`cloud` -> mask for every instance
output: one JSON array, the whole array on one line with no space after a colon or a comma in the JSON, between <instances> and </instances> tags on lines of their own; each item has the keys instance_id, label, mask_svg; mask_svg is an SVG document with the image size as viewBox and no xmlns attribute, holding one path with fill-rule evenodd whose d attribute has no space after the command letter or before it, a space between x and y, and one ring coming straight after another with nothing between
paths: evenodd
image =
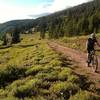
<instances>
[{"instance_id":1,"label":"cloud","mask_svg":"<svg viewBox=\"0 0 100 100\"><path fill-rule=\"evenodd\" d=\"M30 4L26 5L21 5L19 1L19 6L18 4L16 5L11 4L13 5L8 4L10 3L3 2L3 0L0 0L0 22L3 22L11 20L20 19L36 18L42 16L47 15L54 12L65 9L66 8L70 6L72 6L80 4L84 2L86 2L89 0L41 0L44 2L39 2L38 4L28 5Z\"/></svg>"},{"instance_id":2,"label":"cloud","mask_svg":"<svg viewBox=\"0 0 100 100\"><path fill-rule=\"evenodd\" d=\"M47 8L53 5L51 4L46 4L42 6L44 7L42 8Z\"/></svg>"},{"instance_id":3,"label":"cloud","mask_svg":"<svg viewBox=\"0 0 100 100\"><path fill-rule=\"evenodd\" d=\"M31 17L36 18L49 15L51 13L41 13L41 14L29 15Z\"/></svg>"},{"instance_id":4,"label":"cloud","mask_svg":"<svg viewBox=\"0 0 100 100\"><path fill-rule=\"evenodd\" d=\"M52 12L58 11L64 9L65 9L66 5L67 7L66 0L54 0L53 4L51 4L53 5L49 8L51 13Z\"/></svg>"},{"instance_id":5,"label":"cloud","mask_svg":"<svg viewBox=\"0 0 100 100\"><path fill-rule=\"evenodd\" d=\"M40 15L43 16L43 15L47 15L49 12L48 11L48 7L52 6L51 5L51 4L50 0L48 1L50 2L44 2L37 4L39 5L34 5L33 3L33 6L27 5L21 5L23 6L19 5L20 6L16 5L11 5L7 3L0 0L0 23L2 23L10 20L21 19L26 19L35 18L32 16L28 16L31 15L35 15L33 16L37 17L35 16L40 17Z\"/></svg>"},{"instance_id":6,"label":"cloud","mask_svg":"<svg viewBox=\"0 0 100 100\"><path fill-rule=\"evenodd\" d=\"M54 0L54 1L49 9L50 9L50 12L53 12L65 9L66 8L70 7L83 3L83 2L87 2L87 0Z\"/></svg>"},{"instance_id":7,"label":"cloud","mask_svg":"<svg viewBox=\"0 0 100 100\"><path fill-rule=\"evenodd\" d=\"M50 10L50 9L52 5L52 3L50 2L46 3L48 2L44 2L42 3L36 7L35 8L31 8L31 12L32 11L28 16L32 18L37 18L43 16L49 15L51 13Z\"/></svg>"}]
</instances>

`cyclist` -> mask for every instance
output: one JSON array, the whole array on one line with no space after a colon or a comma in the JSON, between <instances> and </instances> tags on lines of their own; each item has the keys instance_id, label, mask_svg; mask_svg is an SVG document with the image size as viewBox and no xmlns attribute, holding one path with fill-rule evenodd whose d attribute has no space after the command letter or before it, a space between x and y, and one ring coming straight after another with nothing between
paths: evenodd
<instances>
[{"instance_id":1,"label":"cyclist","mask_svg":"<svg viewBox=\"0 0 100 100\"><path fill-rule=\"evenodd\" d=\"M90 65L91 61L89 60L89 56L91 52L92 51L96 50L94 48L96 43L100 48L100 45L97 40L95 34L96 33L92 33L88 39L86 45L88 53L87 55L88 59L87 64L88 62L88 68Z\"/></svg>"}]
</instances>

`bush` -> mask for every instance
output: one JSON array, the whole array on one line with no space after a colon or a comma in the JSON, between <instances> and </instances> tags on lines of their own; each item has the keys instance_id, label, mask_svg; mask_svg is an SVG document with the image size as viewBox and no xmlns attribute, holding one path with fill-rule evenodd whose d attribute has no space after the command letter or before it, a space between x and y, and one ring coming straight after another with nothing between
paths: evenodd
<instances>
[{"instance_id":1,"label":"bush","mask_svg":"<svg viewBox=\"0 0 100 100\"><path fill-rule=\"evenodd\" d=\"M37 66L29 68L26 72L26 75L36 75L38 72L43 70L43 67L39 66Z\"/></svg>"},{"instance_id":2,"label":"bush","mask_svg":"<svg viewBox=\"0 0 100 100\"><path fill-rule=\"evenodd\" d=\"M56 59L53 60L48 64L54 67L59 66L63 65L62 64L62 62L60 60Z\"/></svg>"},{"instance_id":3,"label":"bush","mask_svg":"<svg viewBox=\"0 0 100 100\"><path fill-rule=\"evenodd\" d=\"M0 97L4 98L5 97L6 97L8 92L2 89L0 89ZM0 100L1 100L1 99L0 98Z\"/></svg>"},{"instance_id":4,"label":"bush","mask_svg":"<svg viewBox=\"0 0 100 100\"><path fill-rule=\"evenodd\" d=\"M8 85L8 83L15 81L13 80L17 80L17 79L25 76L25 71L27 70L23 68L19 68L12 66L7 67L5 70L0 71L0 87L6 87L4 86Z\"/></svg>"},{"instance_id":5,"label":"bush","mask_svg":"<svg viewBox=\"0 0 100 100\"><path fill-rule=\"evenodd\" d=\"M66 99L67 99L71 96L70 95L76 94L74 93L78 93L77 92L80 88L76 85L69 82L59 82L57 83L56 83L52 85L51 84L50 91L50 92L55 94L59 96L61 95L61 93L65 94L66 95Z\"/></svg>"},{"instance_id":6,"label":"bush","mask_svg":"<svg viewBox=\"0 0 100 100\"><path fill-rule=\"evenodd\" d=\"M11 96L4 98L0 98L0 100L20 100L18 98Z\"/></svg>"},{"instance_id":7,"label":"bush","mask_svg":"<svg viewBox=\"0 0 100 100\"><path fill-rule=\"evenodd\" d=\"M40 72L42 73L38 73L35 77L39 79L43 79L48 76L48 73L46 73Z\"/></svg>"},{"instance_id":8,"label":"bush","mask_svg":"<svg viewBox=\"0 0 100 100\"><path fill-rule=\"evenodd\" d=\"M41 89L40 92L41 95L45 96L49 96L50 94L49 90L45 89Z\"/></svg>"},{"instance_id":9,"label":"bush","mask_svg":"<svg viewBox=\"0 0 100 100\"><path fill-rule=\"evenodd\" d=\"M47 81L43 81L43 83L41 83L41 86L38 86L43 89L47 89L48 91L49 87L50 89L51 83Z\"/></svg>"},{"instance_id":10,"label":"bush","mask_svg":"<svg viewBox=\"0 0 100 100\"><path fill-rule=\"evenodd\" d=\"M69 83L70 82L79 84L80 82L79 77L75 75L69 75L68 78Z\"/></svg>"},{"instance_id":11,"label":"bush","mask_svg":"<svg viewBox=\"0 0 100 100\"><path fill-rule=\"evenodd\" d=\"M72 96L71 96L69 100L97 100L96 97L92 96L89 92L85 91L79 91L76 95Z\"/></svg>"},{"instance_id":12,"label":"bush","mask_svg":"<svg viewBox=\"0 0 100 100\"><path fill-rule=\"evenodd\" d=\"M9 93L8 97L10 95L20 98L29 97L31 97L37 95L39 90L38 88L42 82L41 80L35 79L33 77L33 80L31 76L30 78L29 78L25 80L25 79L23 80L19 80L15 82L11 85L6 88Z\"/></svg>"},{"instance_id":13,"label":"bush","mask_svg":"<svg viewBox=\"0 0 100 100\"><path fill-rule=\"evenodd\" d=\"M56 71L54 71L50 73L45 77L46 82L47 81L53 82L58 81L58 73L60 72Z\"/></svg>"},{"instance_id":14,"label":"bush","mask_svg":"<svg viewBox=\"0 0 100 100\"><path fill-rule=\"evenodd\" d=\"M66 81L68 79L68 75L69 77L72 72L71 70L67 68L68 69L64 69L58 74L58 78L62 81Z\"/></svg>"}]
</instances>

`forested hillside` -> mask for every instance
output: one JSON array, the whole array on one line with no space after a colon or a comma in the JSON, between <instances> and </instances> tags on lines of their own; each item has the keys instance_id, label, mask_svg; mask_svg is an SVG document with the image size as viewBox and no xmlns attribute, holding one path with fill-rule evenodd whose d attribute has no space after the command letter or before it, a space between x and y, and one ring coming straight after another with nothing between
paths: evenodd
<instances>
[{"instance_id":1,"label":"forested hillside","mask_svg":"<svg viewBox=\"0 0 100 100\"><path fill-rule=\"evenodd\" d=\"M3 32L11 31L14 27L18 26L23 29L26 30L24 29L28 29L34 25L31 23L33 20L26 19L28 20L15 20L11 21L1 24L0 25L0 31Z\"/></svg>"},{"instance_id":2,"label":"forested hillside","mask_svg":"<svg viewBox=\"0 0 100 100\"><path fill-rule=\"evenodd\" d=\"M32 27L37 27L38 25L38 31L42 32L41 33L41 37L43 38L45 37L45 33L47 32L49 33L49 37L52 38L57 38L63 36L68 36L79 35L88 34L94 31L96 32L100 32L100 0L94 0L92 1L91 1L87 3L82 4L74 7L69 8L59 12L54 13L50 15L38 18L34 20L30 20L16 21L11 21L0 25L0 33L10 31L8 30L12 31L10 30L14 28L17 26L19 26L19 30L21 31L23 30L27 30L31 28Z\"/></svg>"},{"instance_id":3,"label":"forested hillside","mask_svg":"<svg viewBox=\"0 0 100 100\"><path fill-rule=\"evenodd\" d=\"M42 31L44 27L44 29L46 28L43 26L47 26L46 27L49 32L49 36L52 38L55 38L66 35L66 36L79 35L84 34L88 34L94 31L96 32L100 32L100 0L93 0L93 1L79 5L60 12L55 13L47 17L42 18L41 20L43 20L42 23L41 31ZM46 22L46 23L44 22L46 25L43 24L44 18Z\"/></svg>"}]
</instances>

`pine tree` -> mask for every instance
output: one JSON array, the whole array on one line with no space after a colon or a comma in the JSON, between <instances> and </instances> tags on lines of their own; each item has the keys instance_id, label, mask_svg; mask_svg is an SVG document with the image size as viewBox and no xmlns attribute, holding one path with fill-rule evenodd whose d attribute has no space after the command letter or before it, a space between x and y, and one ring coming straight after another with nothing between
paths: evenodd
<instances>
[{"instance_id":1,"label":"pine tree","mask_svg":"<svg viewBox=\"0 0 100 100\"><path fill-rule=\"evenodd\" d=\"M12 43L16 43L20 42L20 33L18 27L16 27L13 32L12 35Z\"/></svg>"}]
</instances>

